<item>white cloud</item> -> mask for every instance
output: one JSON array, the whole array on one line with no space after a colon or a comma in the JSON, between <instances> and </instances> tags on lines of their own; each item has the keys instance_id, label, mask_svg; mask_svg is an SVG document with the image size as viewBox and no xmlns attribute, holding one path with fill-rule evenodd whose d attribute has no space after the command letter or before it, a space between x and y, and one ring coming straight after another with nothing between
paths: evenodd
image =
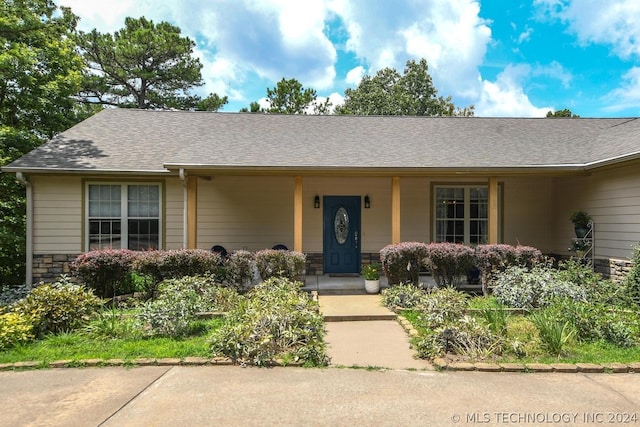
<instances>
[{"instance_id":1,"label":"white cloud","mask_svg":"<svg viewBox=\"0 0 640 427\"><path fill-rule=\"evenodd\" d=\"M475 112L477 116L496 117L516 116L521 117L544 117L551 107L544 107L540 108L533 105L526 94L524 93L522 81L530 75L532 70L530 66L525 64L507 66L503 72L498 75L495 82L485 81L482 82L482 92L480 100L476 106Z\"/></svg>"},{"instance_id":2,"label":"white cloud","mask_svg":"<svg viewBox=\"0 0 640 427\"><path fill-rule=\"evenodd\" d=\"M608 93L603 98L610 106L604 109L607 111L618 111L629 108L640 109L640 67L634 67L625 73L621 86Z\"/></svg>"},{"instance_id":3,"label":"white cloud","mask_svg":"<svg viewBox=\"0 0 640 427\"><path fill-rule=\"evenodd\" d=\"M521 44L526 41L529 41L534 30L530 27L526 26L525 31L521 33L518 37L517 42L519 44Z\"/></svg>"},{"instance_id":4,"label":"white cloud","mask_svg":"<svg viewBox=\"0 0 640 427\"><path fill-rule=\"evenodd\" d=\"M349 84L350 85L357 86L360 82L365 74L365 70L363 66L357 66L349 71L346 76L345 82Z\"/></svg>"},{"instance_id":5,"label":"white cloud","mask_svg":"<svg viewBox=\"0 0 640 427\"><path fill-rule=\"evenodd\" d=\"M636 0L608 0L604 2L600 0L535 0L534 3L544 15L552 19L558 19L567 23L571 32L577 35L579 41L583 44L611 44L615 54L625 59L634 56L640 56L640 7L640 3Z\"/></svg>"}]
</instances>

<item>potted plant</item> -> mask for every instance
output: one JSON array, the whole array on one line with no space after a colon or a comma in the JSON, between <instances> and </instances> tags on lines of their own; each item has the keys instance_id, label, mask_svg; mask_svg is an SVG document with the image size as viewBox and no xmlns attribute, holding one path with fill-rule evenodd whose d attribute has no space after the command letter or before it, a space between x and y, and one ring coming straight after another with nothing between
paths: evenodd
<instances>
[{"instance_id":1,"label":"potted plant","mask_svg":"<svg viewBox=\"0 0 640 427\"><path fill-rule=\"evenodd\" d=\"M588 232L590 228L590 223L592 219L585 211L580 210L573 213L570 218L571 222L574 224L575 233L577 238L584 238Z\"/></svg>"},{"instance_id":2,"label":"potted plant","mask_svg":"<svg viewBox=\"0 0 640 427\"><path fill-rule=\"evenodd\" d=\"M379 292L380 288L379 280L380 272L380 263L374 262L375 263L367 264L363 265L361 272L365 279L365 289L367 293L374 294Z\"/></svg>"},{"instance_id":3,"label":"potted plant","mask_svg":"<svg viewBox=\"0 0 640 427\"><path fill-rule=\"evenodd\" d=\"M576 238L577 239L573 239L571 248L569 249L576 253L576 257L582 258L586 255L589 250L591 246L591 242L587 240L584 240Z\"/></svg>"}]
</instances>

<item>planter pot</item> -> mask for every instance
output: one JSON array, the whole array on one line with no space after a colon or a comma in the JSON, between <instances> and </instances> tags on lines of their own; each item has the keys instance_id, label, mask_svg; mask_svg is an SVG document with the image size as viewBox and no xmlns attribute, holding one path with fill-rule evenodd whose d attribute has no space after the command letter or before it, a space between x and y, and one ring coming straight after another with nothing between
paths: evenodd
<instances>
[{"instance_id":1,"label":"planter pot","mask_svg":"<svg viewBox=\"0 0 640 427\"><path fill-rule=\"evenodd\" d=\"M577 238L584 238L588 232L590 230L587 228L577 228L577 226L574 230Z\"/></svg>"},{"instance_id":2,"label":"planter pot","mask_svg":"<svg viewBox=\"0 0 640 427\"><path fill-rule=\"evenodd\" d=\"M366 280L365 278L365 291L370 294L375 294L379 293L380 289L380 281L378 280Z\"/></svg>"}]
</instances>

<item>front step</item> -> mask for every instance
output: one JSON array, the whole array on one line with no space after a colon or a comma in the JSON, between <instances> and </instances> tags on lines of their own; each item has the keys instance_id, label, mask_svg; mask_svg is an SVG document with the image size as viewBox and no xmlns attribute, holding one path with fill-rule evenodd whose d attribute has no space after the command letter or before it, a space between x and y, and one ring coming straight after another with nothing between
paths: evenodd
<instances>
[{"instance_id":1,"label":"front step","mask_svg":"<svg viewBox=\"0 0 640 427\"><path fill-rule=\"evenodd\" d=\"M324 322L333 322L356 321L374 321L393 320L397 320L397 315L393 313L391 314L355 314L349 315L350 314L324 315Z\"/></svg>"}]
</instances>

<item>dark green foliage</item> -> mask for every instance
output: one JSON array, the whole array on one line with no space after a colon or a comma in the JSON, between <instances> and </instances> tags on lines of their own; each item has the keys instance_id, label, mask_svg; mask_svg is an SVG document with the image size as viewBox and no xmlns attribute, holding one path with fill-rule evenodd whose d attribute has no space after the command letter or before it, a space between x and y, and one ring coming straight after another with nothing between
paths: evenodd
<instances>
[{"instance_id":1,"label":"dark green foliage","mask_svg":"<svg viewBox=\"0 0 640 427\"><path fill-rule=\"evenodd\" d=\"M63 277L60 281L50 284L42 284L35 288L22 300L13 305L10 310L32 318L36 336L41 337L48 333L59 333L74 329L82 325L101 305L102 301L85 287L72 284Z\"/></svg>"},{"instance_id":2,"label":"dark green foliage","mask_svg":"<svg viewBox=\"0 0 640 427\"><path fill-rule=\"evenodd\" d=\"M640 245L633 248L632 265L631 269L624 280L624 285L626 288L626 294L631 303L638 309L640 306Z\"/></svg>"},{"instance_id":3,"label":"dark green foliage","mask_svg":"<svg viewBox=\"0 0 640 427\"><path fill-rule=\"evenodd\" d=\"M238 362L248 362L261 366L279 362L285 363L290 362L301 363L316 366L323 366L327 364L326 348L323 339L323 321L318 305L300 290L301 283L291 281L285 278L272 278L257 286L248 293L245 302L238 305L236 309L229 312L224 325L212 335L210 340L213 356L229 357Z\"/></svg>"},{"instance_id":4,"label":"dark green foliage","mask_svg":"<svg viewBox=\"0 0 640 427\"><path fill-rule=\"evenodd\" d=\"M433 85L426 59L421 59L420 61L408 60L403 75L394 69L386 68L378 71L375 76L365 75L356 89L345 89L345 99L344 104L335 109L337 114L375 115L439 116L473 116L473 105L462 109L455 107L450 98L437 97L437 90Z\"/></svg>"},{"instance_id":5,"label":"dark green foliage","mask_svg":"<svg viewBox=\"0 0 640 427\"><path fill-rule=\"evenodd\" d=\"M94 30L89 33L80 33L77 39L85 59L88 64L80 97L83 102L144 109L195 109L215 111L226 103L227 99L212 93L204 100L197 96L188 94L190 89L203 84L201 73L202 64L193 54L195 43L187 37L181 37L181 29L166 22L155 23L143 17L137 19L129 17L125 21L125 27L111 34L107 33L103 34Z\"/></svg>"}]
</instances>

